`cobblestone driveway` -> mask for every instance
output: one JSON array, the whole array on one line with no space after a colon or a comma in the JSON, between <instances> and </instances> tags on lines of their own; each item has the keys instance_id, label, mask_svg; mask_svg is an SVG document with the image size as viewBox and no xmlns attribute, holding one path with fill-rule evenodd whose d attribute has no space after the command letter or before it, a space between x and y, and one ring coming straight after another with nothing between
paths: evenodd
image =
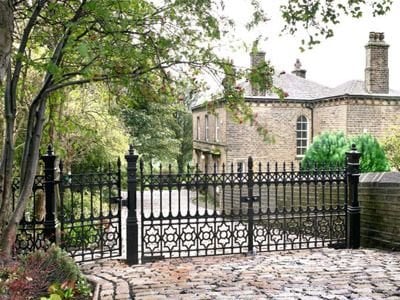
<instances>
[{"instance_id":1,"label":"cobblestone driveway","mask_svg":"<svg viewBox=\"0 0 400 300\"><path fill-rule=\"evenodd\" d=\"M122 262L113 260L82 265L82 270L99 283L99 299L111 299L271 299L400 299L400 252L389 252L367 249L351 250L315 249L286 252L271 252L248 256L239 255L219 257L173 259L129 267Z\"/></svg>"}]
</instances>

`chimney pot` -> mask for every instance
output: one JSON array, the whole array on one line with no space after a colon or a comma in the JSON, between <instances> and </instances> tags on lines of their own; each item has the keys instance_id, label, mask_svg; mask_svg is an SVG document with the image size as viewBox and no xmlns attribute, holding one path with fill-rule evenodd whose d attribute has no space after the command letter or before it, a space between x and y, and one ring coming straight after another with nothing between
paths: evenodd
<instances>
[{"instance_id":1,"label":"chimney pot","mask_svg":"<svg viewBox=\"0 0 400 300\"><path fill-rule=\"evenodd\" d=\"M299 77L304 78L306 78L306 70L302 68L302 65L299 59L296 59L296 61L294 65L295 69L292 72L292 74L294 74Z\"/></svg>"},{"instance_id":2,"label":"chimney pot","mask_svg":"<svg viewBox=\"0 0 400 300\"><path fill-rule=\"evenodd\" d=\"M256 52L252 52L250 53L251 67L252 69L256 68L266 62L265 58L266 54L266 53L262 51L258 51ZM253 86L251 88L251 92L253 96L260 96L264 95L260 90Z\"/></svg>"}]
</instances>

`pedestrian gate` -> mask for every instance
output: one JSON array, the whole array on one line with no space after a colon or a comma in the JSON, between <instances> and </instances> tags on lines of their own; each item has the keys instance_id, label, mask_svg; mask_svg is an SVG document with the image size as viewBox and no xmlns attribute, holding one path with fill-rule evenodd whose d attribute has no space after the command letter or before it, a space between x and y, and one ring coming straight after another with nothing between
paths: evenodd
<instances>
[{"instance_id":1,"label":"pedestrian gate","mask_svg":"<svg viewBox=\"0 0 400 300\"><path fill-rule=\"evenodd\" d=\"M121 165L119 160L113 167L110 165L103 169L94 172L82 174L72 174L64 170L62 163L56 165L57 157L53 154L53 150L50 146L45 156L41 156L44 163L44 175L36 176L32 191L32 195L19 226L15 246L16 253L24 253L47 248L54 243L66 250L76 261L89 261L101 258L108 258L121 256L122 252L121 225ZM15 206L19 191L19 178L15 178L13 185L13 197Z\"/></svg>"}]
</instances>

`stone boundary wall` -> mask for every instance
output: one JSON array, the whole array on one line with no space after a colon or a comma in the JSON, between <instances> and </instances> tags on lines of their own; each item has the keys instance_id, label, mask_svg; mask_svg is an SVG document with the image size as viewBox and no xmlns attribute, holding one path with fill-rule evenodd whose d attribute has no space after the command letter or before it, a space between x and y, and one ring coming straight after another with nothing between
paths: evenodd
<instances>
[{"instance_id":1,"label":"stone boundary wall","mask_svg":"<svg viewBox=\"0 0 400 300\"><path fill-rule=\"evenodd\" d=\"M379 247L400 250L400 172L388 172L386 173L372 173L362 174L360 178L359 193L359 200L361 208L361 245L364 247Z\"/></svg>"}]
</instances>

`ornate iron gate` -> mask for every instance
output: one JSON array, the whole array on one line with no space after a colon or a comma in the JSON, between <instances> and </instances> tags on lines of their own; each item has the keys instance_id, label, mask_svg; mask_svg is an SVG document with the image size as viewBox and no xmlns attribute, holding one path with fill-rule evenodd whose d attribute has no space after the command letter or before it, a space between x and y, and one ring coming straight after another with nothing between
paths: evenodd
<instances>
[{"instance_id":1,"label":"ornate iron gate","mask_svg":"<svg viewBox=\"0 0 400 300\"><path fill-rule=\"evenodd\" d=\"M48 248L53 242L59 245L78 261L87 261L102 258L121 256L122 249L121 230L121 165L119 159L115 170L109 165L107 169L97 172L82 174L65 174L61 162L58 169L56 165L56 158L50 146L47 153L42 158L45 164L44 175L37 176L33 187L32 196L19 227L16 242L16 252L21 253ZM13 185L13 191L14 203L18 196L19 182L17 178Z\"/></svg>"},{"instance_id":2,"label":"ornate iron gate","mask_svg":"<svg viewBox=\"0 0 400 300\"><path fill-rule=\"evenodd\" d=\"M132 264L145 261L173 257L201 256L311 248L331 246L336 247L357 247L357 238L348 227L348 210L356 227L359 216L358 202L353 200L357 193L358 159L353 156L358 153L354 150L348 153L348 161L354 164L349 173L344 167L324 167L308 169L300 166L296 168L293 163L288 166L283 164L280 170L277 164L262 166L260 162L255 168L250 157L245 171L235 171L233 165L227 167L223 166L219 172L215 164L210 171L206 165L202 171L197 165L194 171L189 170L184 174L172 174L170 165L166 171L161 166L155 170L151 165L146 171L143 162L140 162L139 176L136 178L136 162L137 158L132 149L127 157L128 163L128 200L129 206L127 232L128 245L127 254L128 263ZM351 213L348 204L348 184L352 185L352 197L350 207L356 213ZM140 205L136 208L136 196ZM135 216L138 208L139 219ZM136 194L137 186L140 193Z\"/></svg>"}]
</instances>

